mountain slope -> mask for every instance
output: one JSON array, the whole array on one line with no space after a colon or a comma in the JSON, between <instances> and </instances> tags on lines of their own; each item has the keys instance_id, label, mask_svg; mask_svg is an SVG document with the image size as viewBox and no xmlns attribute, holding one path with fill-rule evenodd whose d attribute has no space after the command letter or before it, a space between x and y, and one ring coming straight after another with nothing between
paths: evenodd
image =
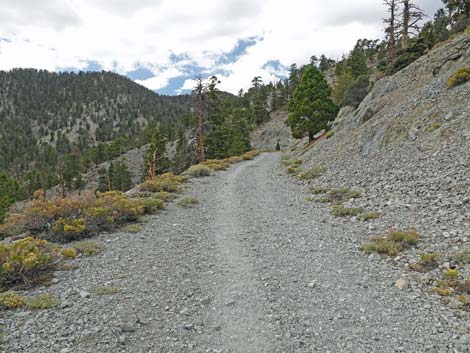
<instances>
[{"instance_id":1,"label":"mountain slope","mask_svg":"<svg viewBox=\"0 0 470 353\"><path fill-rule=\"evenodd\" d=\"M25 170L30 162L37 160L44 151L39 145L51 146L60 153L65 153L71 150L83 150L99 142L109 141L120 136L136 136L151 118L161 123L173 123L190 109L190 96L160 96L124 77L110 72L70 73L54 73L29 69L18 69L7 72L0 72L0 123L2 127L0 134L0 168L9 171Z\"/></svg>"}]
</instances>

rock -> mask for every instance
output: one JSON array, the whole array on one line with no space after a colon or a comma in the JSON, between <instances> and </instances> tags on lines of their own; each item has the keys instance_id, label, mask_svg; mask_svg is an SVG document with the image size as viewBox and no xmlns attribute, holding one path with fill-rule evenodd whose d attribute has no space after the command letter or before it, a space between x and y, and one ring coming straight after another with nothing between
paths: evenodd
<instances>
[{"instance_id":1,"label":"rock","mask_svg":"<svg viewBox=\"0 0 470 353\"><path fill-rule=\"evenodd\" d=\"M82 291L78 291L80 292L78 293L80 297L85 299L86 298L90 298L91 294L89 292L81 290Z\"/></svg>"},{"instance_id":2,"label":"rock","mask_svg":"<svg viewBox=\"0 0 470 353\"><path fill-rule=\"evenodd\" d=\"M406 278L400 277L395 283L395 287L396 287L401 290L407 289L409 285L409 283Z\"/></svg>"}]
</instances>

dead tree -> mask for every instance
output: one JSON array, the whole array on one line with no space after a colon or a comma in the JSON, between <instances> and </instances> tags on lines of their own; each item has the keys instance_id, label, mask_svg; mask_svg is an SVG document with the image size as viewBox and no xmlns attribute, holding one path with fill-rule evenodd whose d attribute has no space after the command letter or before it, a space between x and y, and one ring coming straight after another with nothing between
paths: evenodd
<instances>
[{"instance_id":1,"label":"dead tree","mask_svg":"<svg viewBox=\"0 0 470 353\"><path fill-rule=\"evenodd\" d=\"M396 42L397 44L399 25L397 19L399 0L383 0L383 4L387 6L389 14L389 17L383 20L387 26L385 30L387 37L388 44L387 47L387 53L389 58L394 58L396 51Z\"/></svg>"},{"instance_id":2,"label":"dead tree","mask_svg":"<svg viewBox=\"0 0 470 353\"><path fill-rule=\"evenodd\" d=\"M419 33L419 23L426 15L423 10L418 7L412 0L402 0L403 7L402 14L402 47L406 50L409 46L409 40L411 35Z\"/></svg>"},{"instance_id":3,"label":"dead tree","mask_svg":"<svg viewBox=\"0 0 470 353\"><path fill-rule=\"evenodd\" d=\"M158 147L156 146L152 154L152 158L149 164L149 176L152 180L156 177L157 173L158 161Z\"/></svg>"}]
</instances>

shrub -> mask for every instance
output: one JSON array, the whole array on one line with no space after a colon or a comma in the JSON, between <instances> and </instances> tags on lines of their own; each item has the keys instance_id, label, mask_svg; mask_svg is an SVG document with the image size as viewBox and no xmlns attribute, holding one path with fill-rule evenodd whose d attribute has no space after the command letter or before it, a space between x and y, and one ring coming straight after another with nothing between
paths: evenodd
<instances>
[{"instance_id":1,"label":"shrub","mask_svg":"<svg viewBox=\"0 0 470 353\"><path fill-rule=\"evenodd\" d=\"M22 296L15 292L7 292L5 293L0 293L0 304L2 308L7 309L15 309L23 307L26 305L26 299Z\"/></svg>"},{"instance_id":2,"label":"shrub","mask_svg":"<svg viewBox=\"0 0 470 353\"><path fill-rule=\"evenodd\" d=\"M153 179L149 179L139 186L140 191L160 192L164 191L165 192L178 192L180 184L185 180L180 176L176 176L171 173L165 173Z\"/></svg>"},{"instance_id":3,"label":"shrub","mask_svg":"<svg viewBox=\"0 0 470 353\"><path fill-rule=\"evenodd\" d=\"M198 165L194 165L189 168L182 174L187 175L188 175L195 178L210 176L212 173L212 169L206 165L200 164L196 164Z\"/></svg>"},{"instance_id":4,"label":"shrub","mask_svg":"<svg viewBox=\"0 0 470 353\"><path fill-rule=\"evenodd\" d=\"M0 239L6 237L14 236L22 234L26 230L24 225L25 221L25 215L19 214L10 214L9 216L3 224L0 224Z\"/></svg>"},{"instance_id":5,"label":"shrub","mask_svg":"<svg viewBox=\"0 0 470 353\"><path fill-rule=\"evenodd\" d=\"M330 189L322 187L310 187L309 190L311 193L316 195L323 194L327 193Z\"/></svg>"},{"instance_id":6,"label":"shrub","mask_svg":"<svg viewBox=\"0 0 470 353\"><path fill-rule=\"evenodd\" d=\"M320 176L324 173L324 168L320 167L315 167L305 172L300 175L300 179L305 180L311 180Z\"/></svg>"},{"instance_id":7,"label":"shrub","mask_svg":"<svg viewBox=\"0 0 470 353\"><path fill-rule=\"evenodd\" d=\"M240 156L234 156L232 157L228 157L224 159L224 161L230 164L235 164L243 161L243 158Z\"/></svg>"},{"instance_id":8,"label":"shrub","mask_svg":"<svg viewBox=\"0 0 470 353\"><path fill-rule=\"evenodd\" d=\"M60 300L56 297L54 295L48 294L40 294L33 297L26 299L26 307L29 309L48 309L56 307L60 304Z\"/></svg>"},{"instance_id":9,"label":"shrub","mask_svg":"<svg viewBox=\"0 0 470 353\"><path fill-rule=\"evenodd\" d=\"M98 287L95 289L95 293L99 295L109 295L116 294L120 292L120 289L115 287L107 286L101 286L103 287Z\"/></svg>"},{"instance_id":10,"label":"shrub","mask_svg":"<svg viewBox=\"0 0 470 353\"><path fill-rule=\"evenodd\" d=\"M147 198L143 199L138 199L137 201L143 209L143 213L146 214L153 214L161 210L165 209L166 205L165 206L165 202L158 198L156 199Z\"/></svg>"},{"instance_id":11,"label":"shrub","mask_svg":"<svg viewBox=\"0 0 470 353\"><path fill-rule=\"evenodd\" d=\"M425 131L428 133L430 133L438 129L442 126L441 123L437 122L434 122L432 123L428 126L426 127Z\"/></svg>"},{"instance_id":12,"label":"shrub","mask_svg":"<svg viewBox=\"0 0 470 353\"><path fill-rule=\"evenodd\" d=\"M251 160L258 156L261 152L256 150L252 150L252 151L247 152L240 157L244 160Z\"/></svg>"},{"instance_id":13,"label":"shrub","mask_svg":"<svg viewBox=\"0 0 470 353\"><path fill-rule=\"evenodd\" d=\"M420 255L420 260L416 263L410 264L410 268L415 271L420 272L424 272L429 271L437 267L438 265L438 261L439 254L435 253L424 253Z\"/></svg>"},{"instance_id":14,"label":"shrub","mask_svg":"<svg viewBox=\"0 0 470 353\"><path fill-rule=\"evenodd\" d=\"M332 210L332 214L337 217L350 217L357 216L364 211L363 210L362 208L346 208L340 205L335 205Z\"/></svg>"},{"instance_id":15,"label":"shrub","mask_svg":"<svg viewBox=\"0 0 470 353\"><path fill-rule=\"evenodd\" d=\"M194 206L200 203L199 202L196 198L195 198L190 197L183 199L179 202L178 201L178 205L185 208L189 208Z\"/></svg>"},{"instance_id":16,"label":"shrub","mask_svg":"<svg viewBox=\"0 0 470 353\"><path fill-rule=\"evenodd\" d=\"M326 135L324 135L326 139L332 138L331 137L335 134L333 130L329 130L324 134Z\"/></svg>"},{"instance_id":17,"label":"shrub","mask_svg":"<svg viewBox=\"0 0 470 353\"><path fill-rule=\"evenodd\" d=\"M63 258L68 259L75 259L77 255L77 250L74 248L65 248L61 250L61 254Z\"/></svg>"},{"instance_id":18,"label":"shrub","mask_svg":"<svg viewBox=\"0 0 470 353\"><path fill-rule=\"evenodd\" d=\"M345 202L351 199L359 198L361 196L361 192L353 190L351 190L347 188L341 188L339 189L324 189L326 190L326 194L325 198L320 200L320 202L331 203L340 203Z\"/></svg>"},{"instance_id":19,"label":"shrub","mask_svg":"<svg viewBox=\"0 0 470 353\"><path fill-rule=\"evenodd\" d=\"M391 256L395 255L403 250L403 246L401 244L379 237L371 238L370 242L363 245L361 249L368 254L372 253L376 253L383 254Z\"/></svg>"},{"instance_id":20,"label":"shrub","mask_svg":"<svg viewBox=\"0 0 470 353\"><path fill-rule=\"evenodd\" d=\"M17 283L27 283L34 279L38 274L51 271L59 258L57 248L51 244L44 240L29 237L10 243L1 243L0 248L0 286L8 287Z\"/></svg>"},{"instance_id":21,"label":"shrub","mask_svg":"<svg viewBox=\"0 0 470 353\"><path fill-rule=\"evenodd\" d=\"M172 200L176 197L173 193L163 192L159 192L154 195L157 199L158 199L164 202L164 203L168 202Z\"/></svg>"},{"instance_id":22,"label":"shrub","mask_svg":"<svg viewBox=\"0 0 470 353\"><path fill-rule=\"evenodd\" d=\"M381 218L380 217L383 215L379 212L366 212L368 213L363 213L358 216L358 220L365 221Z\"/></svg>"},{"instance_id":23,"label":"shrub","mask_svg":"<svg viewBox=\"0 0 470 353\"><path fill-rule=\"evenodd\" d=\"M420 237L416 231L415 230L411 231L390 230L387 235L387 239L407 246L411 245L415 245L420 241Z\"/></svg>"},{"instance_id":24,"label":"shrub","mask_svg":"<svg viewBox=\"0 0 470 353\"><path fill-rule=\"evenodd\" d=\"M465 67L458 69L448 80L448 88L452 88L470 81L470 67Z\"/></svg>"},{"instance_id":25,"label":"shrub","mask_svg":"<svg viewBox=\"0 0 470 353\"><path fill-rule=\"evenodd\" d=\"M85 233L86 229L85 222L83 218L74 219L66 218L60 218L54 222L52 229L53 233L61 237L65 240L69 241L77 239L81 237Z\"/></svg>"},{"instance_id":26,"label":"shrub","mask_svg":"<svg viewBox=\"0 0 470 353\"><path fill-rule=\"evenodd\" d=\"M215 171L226 170L229 168L229 163L224 160L216 160L212 159L214 160L208 160L202 163L201 164Z\"/></svg>"},{"instance_id":27,"label":"shrub","mask_svg":"<svg viewBox=\"0 0 470 353\"><path fill-rule=\"evenodd\" d=\"M287 169L287 172L290 174L297 174L301 172L301 168L298 166L294 165L290 165Z\"/></svg>"},{"instance_id":28,"label":"shrub","mask_svg":"<svg viewBox=\"0 0 470 353\"><path fill-rule=\"evenodd\" d=\"M72 245L78 252L84 256L91 256L96 255L103 251L104 250L104 246L93 241L79 241L81 242L76 242Z\"/></svg>"},{"instance_id":29,"label":"shrub","mask_svg":"<svg viewBox=\"0 0 470 353\"><path fill-rule=\"evenodd\" d=\"M142 228L137 224L130 224L132 225L128 225L125 229L126 232L134 234L138 233L142 231Z\"/></svg>"}]
</instances>

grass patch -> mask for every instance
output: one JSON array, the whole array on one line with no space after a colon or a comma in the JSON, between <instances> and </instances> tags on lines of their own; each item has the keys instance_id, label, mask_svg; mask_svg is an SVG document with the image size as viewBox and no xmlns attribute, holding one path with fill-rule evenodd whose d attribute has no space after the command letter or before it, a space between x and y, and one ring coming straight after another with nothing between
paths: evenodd
<instances>
[{"instance_id":1,"label":"grass patch","mask_svg":"<svg viewBox=\"0 0 470 353\"><path fill-rule=\"evenodd\" d=\"M342 203L352 199L361 198L361 192L347 188L330 189L324 188L318 188L312 190L316 194L325 194L324 198L319 199L318 201L324 203Z\"/></svg>"},{"instance_id":2,"label":"grass patch","mask_svg":"<svg viewBox=\"0 0 470 353\"><path fill-rule=\"evenodd\" d=\"M142 227L140 225L136 224L131 224L127 226L126 226L124 230L128 233L134 234L138 233L142 231Z\"/></svg>"},{"instance_id":3,"label":"grass patch","mask_svg":"<svg viewBox=\"0 0 470 353\"><path fill-rule=\"evenodd\" d=\"M326 194L330 189L329 188L319 187L310 187L309 190L310 193L316 195L322 194Z\"/></svg>"},{"instance_id":4,"label":"grass patch","mask_svg":"<svg viewBox=\"0 0 470 353\"><path fill-rule=\"evenodd\" d=\"M40 294L27 299L26 300L26 308L35 310L42 309L49 309L57 307L60 303L59 299L53 295L49 294Z\"/></svg>"},{"instance_id":5,"label":"grass patch","mask_svg":"<svg viewBox=\"0 0 470 353\"><path fill-rule=\"evenodd\" d=\"M218 160L212 159L214 160L208 160L202 163L201 164L215 171L226 170L228 169L230 164L227 161L223 160Z\"/></svg>"},{"instance_id":6,"label":"grass patch","mask_svg":"<svg viewBox=\"0 0 470 353\"><path fill-rule=\"evenodd\" d=\"M326 139L330 139L335 134L333 130L329 130L324 134L326 135L324 135Z\"/></svg>"},{"instance_id":7,"label":"grass patch","mask_svg":"<svg viewBox=\"0 0 470 353\"><path fill-rule=\"evenodd\" d=\"M438 260L440 256L438 253L424 253L420 255L420 259L418 262L410 264L410 269L411 269L418 272L426 272L434 269L438 267Z\"/></svg>"},{"instance_id":8,"label":"grass patch","mask_svg":"<svg viewBox=\"0 0 470 353\"><path fill-rule=\"evenodd\" d=\"M179 207L188 208L194 207L194 206L199 204L199 202L196 198L188 197L189 198L185 198L178 202Z\"/></svg>"},{"instance_id":9,"label":"grass patch","mask_svg":"<svg viewBox=\"0 0 470 353\"><path fill-rule=\"evenodd\" d=\"M300 179L305 180L311 180L320 176L323 175L324 171L325 171L324 168L320 167L315 167L311 169L299 175Z\"/></svg>"},{"instance_id":10,"label":"grass patch","mask_svg":"<svg viewBox=\"0 0 470 353\"><path fill-rule=\"evenodd\" d=\"M295 175L299 174L301 171L301 170L300 166L296 165L290 165L289 167L288 165L287 172L288 174Z\"/></svg>"},{"instance_id":11,"label":"grass patch","mask_svg":"<svg viewBox=\"0 0 470 353\"><path fill-rule=\"evenodd\" d=\"M442 126L441 123L437 122L434 122L432 123L425 128L425 132L430 133L431 133L438 129Z\"/></svg>"},{"instance_id":12,"label":"grass patch","mask_svg":"<svg viewBox=\"0 0 470 353\"><path fill-rule=\"evenodd\" d=\"M79 253L84 256L93 256L98 254L102 252L105 248L103 245L98 243L94 241L89 240L87 241L82 241L76 242L72 245L78 252Z\"/></svg>"},{"instance_id":13,"label":"grass patch","mask_svg":"<svg viewBox=\"0 0 470 353\"><path fill-rule=\"evenodd\" d=\"M458 69L448 80L448 87L451 88L455 87L470 81L470 67L465 67Z\"/></svg>"},{"instance_id":14,"label":"grass patch","mask_svg":"<svg viewBox=\"0 0 470 353\"><path fill-rule=\"evenodd\" d=\"M180 184L184 182L184 178L180 176L177 176L172 173L166 173L156 177L153 179L149 179L139 186L140 191L161 192L169 192L173 193L179 191L180 188Z\"/></svg>"},{"instance_id":15,"label":"grass patch","mask_svg":"<svg viewBox=\"0 0 470 353\"><path fill-rule=\"evenodd\" d=\"M361 221L367 221L381 218L382 216L383 215L379 212L365 212L367 213L362 213L359 215L358 215L357 219Z\"/></svg>"},{"instance_id":16,"label":"grass patch","mask_svg":"<svg viewBox=\"0 0 470 353\"><path fill-rule=\"evenodd\" d=\"M347 208L340 205L334 205L331 212L334 216L339 217L352 217L357 216L362 213L363 213L363 209L361 208Z\"/></svg>"},{"instance_id":17,"label":"grass patch","mask_svg":"<svg viewBox=\"0 0 470 353\"><path fill-rule=\"evenodd\" d=\"M391 256L395 255L405 249L415 245L421 240L418 234L415 230L409 231L390 230L385 237L372 237L368 243L364 244L361 248L363 251L369 254L372 253L376 253L383 254Z\"/></svg>"},{"instance_id":18,"label":"grass patch","mask_svg":"<svg viewBox=\"0 0 470 353\"><path fill-rule=\"evenodd\" d=\"M95 289L95 293L98 295L111 295L116 294L120 292L120 289L116 287L108 286L100 286Z\"/></svg>"},{"instance_id":19,"label":"grass patch","mask_svg":"<svg viewBox=\"0 0 470 353\"><path fill-rule=\"evenodd\" d=\"M252 151L247 152L240 157L244 160L252 160L260 154L261 152L256 150L252 150Z\"/></svg>"},{"instance_id":20,"label":"grass patch","mask_svg":"<svg viewBox=\"0 0 470 353\"><path fill-rule=\"evenodd\" d=\"M462 252L461 252L452 256L452 260L453 260L456 262L463 264L470 264L470 251L464 251Z\"/></svg>"}]
</instances>

